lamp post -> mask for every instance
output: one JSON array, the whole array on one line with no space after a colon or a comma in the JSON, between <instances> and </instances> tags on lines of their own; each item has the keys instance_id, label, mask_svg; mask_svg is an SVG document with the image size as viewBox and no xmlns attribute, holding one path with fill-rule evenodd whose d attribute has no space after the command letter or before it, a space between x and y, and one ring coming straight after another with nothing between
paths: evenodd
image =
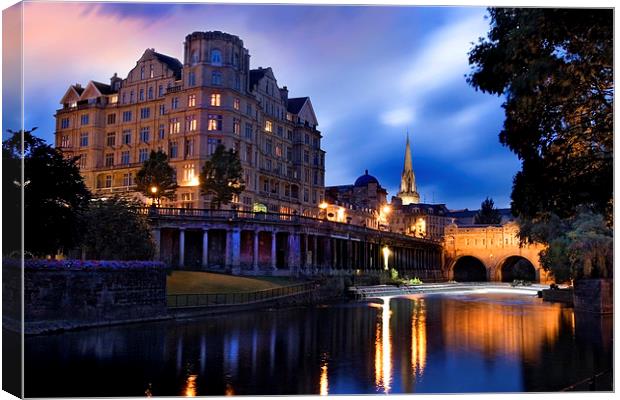
<instances>
[{"instance_id":1,"label":"lamp post","mask_svg":"<svg viewBox=\"0 0 620 400\"><path fill-rule=\"evenodd\" d=\"M155 199L158 198L157 194L159 190L157 186L156 185L152 185L150 188L150 191L152 195L152 199L153 203L151 204L155 205ZM159 201L158 202L159 204Z\"/></svg>"}]
</instances>

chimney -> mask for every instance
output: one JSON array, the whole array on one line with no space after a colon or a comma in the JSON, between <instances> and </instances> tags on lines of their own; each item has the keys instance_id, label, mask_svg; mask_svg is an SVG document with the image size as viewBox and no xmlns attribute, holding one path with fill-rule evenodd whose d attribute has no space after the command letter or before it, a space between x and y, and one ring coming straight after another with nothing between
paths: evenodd
<instances>
[{"instance_id":1,"label":"chimney","mask_svg":"<svg viewBox=\"0 0 620 400\"><path fill-rule=\"evenodd\" d=\"M119 76L118 78L116 71L113 76L113 77L110 78L110 85L113 91L118 91L120 88L122 80Z\"/></svg>"}]
</instances>

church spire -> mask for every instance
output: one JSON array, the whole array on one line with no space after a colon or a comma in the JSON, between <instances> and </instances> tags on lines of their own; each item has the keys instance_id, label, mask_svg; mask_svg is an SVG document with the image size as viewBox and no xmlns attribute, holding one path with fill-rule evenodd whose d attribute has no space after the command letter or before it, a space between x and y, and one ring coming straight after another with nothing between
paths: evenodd
<instances>
[{"instance_id":1,"label":"church spire","mask_svg":"<svg viewBox=\"0 0 620 400\"><path fill-rule=\"evenodd\" d=\"M419 203L420 199L416 186L415 175L413 171L409 134L407 129L407 134L405 154L404 165L401 177L401 186L400 191L397 196L401 199L403 205Z\"/></svg>"}]
</instances>

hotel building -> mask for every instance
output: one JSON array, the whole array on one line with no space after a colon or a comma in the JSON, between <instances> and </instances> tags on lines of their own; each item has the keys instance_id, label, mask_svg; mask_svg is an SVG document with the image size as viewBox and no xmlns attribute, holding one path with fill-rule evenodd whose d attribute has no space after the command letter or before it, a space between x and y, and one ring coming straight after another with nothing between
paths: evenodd
<instances>
[{"instance_id":1,"label":"hotel building","mask_svg":"<svg viewBox=\"0 0 620 400\"><path fill-rule=\"evenodd\" d=\"M152 150L161 150L168 154L170 165L175 169L179 187L175 198L162 205L173 207L208 208L209 202L200 192L198 177L203 165L220 143L238 152L242 164L245 189L231 204L240 209L302 214L315 216L319 213L318 205L324 198L325 152L321 149L321 133L317 129L318 122L309 97L289 98L287 86L279 87L271 68L250 69L250 54L237 36L216 32L195 32L185 37L183 62L148 48L124 80L115 74L108 84L91 81L84 87L79 84L71 85L61 99L62 107L56 113L56 145L68 156L79 157L79 166L87 186L95 195L124 194L141 196L135 192L134 177Z\"/></svg>"}]
</instances>

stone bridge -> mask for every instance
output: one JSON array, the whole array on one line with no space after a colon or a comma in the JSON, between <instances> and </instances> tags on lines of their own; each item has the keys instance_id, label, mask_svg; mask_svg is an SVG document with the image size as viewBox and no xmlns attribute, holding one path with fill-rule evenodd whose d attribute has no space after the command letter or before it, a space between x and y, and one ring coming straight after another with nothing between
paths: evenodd
<instances>
[{"instance_id":1,"label":"stone bridge","mask_svg":"<svg viewBox=\"0 0 620 400\"><path fill-rule=\"evenodd\" d=\"M509 222L503 225L472 225L458 226L454 224L446 226L444 240L444 251L445 255L444 274L449 280L464 281L493 281L510 282L516 279L522 279L534 282L546 283L551 279L540 265L538 253L545 248L539 244L532 244L521 246L520 241L517 235L519 229L517 223Z\"/></svg>"},{"instance_id":2,"label":"stone bridge","mask_svg":"<svg viewBox=\"0 0 620 400\"><path fill-rule=\"evenodd\" d=\"M441 281L446 279L442 272L443 252L440 242L406 236L349 224L296 215L228 210L187 209L175 208L151 208L140 208L141 213L146 214L157 246L156 258L176 268L183 269L218 271L244 275L279 275L283 276L316 275L378 275L390 268L396 268L402 276L417 277L426 281Z\"/></svg>"}]
</instances>

